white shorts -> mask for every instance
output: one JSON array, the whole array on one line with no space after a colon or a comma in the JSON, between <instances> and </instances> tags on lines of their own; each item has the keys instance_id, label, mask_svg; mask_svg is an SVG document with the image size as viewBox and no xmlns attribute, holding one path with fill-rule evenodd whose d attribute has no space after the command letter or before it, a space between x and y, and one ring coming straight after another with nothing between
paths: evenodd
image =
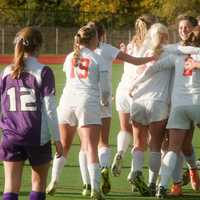
<instances>
[{"instance_id":1,"label":"white shorts","mask_svg":"<svg viewBox=\"0 0 200 200\"><path fill-rule=\"evenodd\" d=\"M200 122L200 105L191 105L185 106L185 105L183 106L179 106L172 108L168 121L167 126L168 129L183 129L188 130L192 128L193 124L199 124Z\"/></svg>"},{"instance_id":2,"label":"white shorts","mask_svg":"<svg viewBox=\"0 0 200 200\"><path fill-rule=\"evenodd\" d=\"M71 126L76 126L81 127L85 125L93 124L97 124L101 125L101 120L100 113L101 115L100 109L100 105L99 100L97 101L93 101L85 99L84 102L81 103L80 98L78 102L79 103L75 102L74 103L68 101L63 97L65 96L61 96L61 97L58 108L57 107L58 119L59 124L68 124Z\"/></svg>"},{"instance_id":3,"label":"white shorts","mask_svg":"<svg viewBox=\"0 0 200 200\"><path fill-rule=\"evenodd\" d=\"M125 113L130 113L130 104L132 99L131 98L128 93L128 89L127 89L120 87L120 84L117 88L116 93L116 109L118 112Z\"/></svg>"},{"instance_id":4,"label":"white shorts","mask_svg":"<svg viewBox=\"0 0 200 200\"><path fill-rule=\"evenodd\" d=\"M135 121L142 124L143 125L148 125L153 122L158 122L167 119L169 115L169 105L166 103L160 101L146 100L142 100L144 101L138 101L140 102L133 101L131 105L131 111L130 116L131 120Z\"/></svg>"}]
</instances>

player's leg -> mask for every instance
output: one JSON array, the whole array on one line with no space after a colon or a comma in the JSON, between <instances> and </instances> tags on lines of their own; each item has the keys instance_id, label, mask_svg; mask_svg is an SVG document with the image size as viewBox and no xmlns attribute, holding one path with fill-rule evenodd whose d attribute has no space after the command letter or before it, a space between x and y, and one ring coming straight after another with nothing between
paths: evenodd
<instances>
[{"instance_id":1,"label":"player's leg","mask_svg":"<svg viewBox=\"0 0 200 200\"><path fill-rule=\"evenodd\" d=\"M154 122L152 122L149 126L149 132L150 136L149 145L150 150L149 157L149 178L148 183L151 195L155 196L156 190L156 184L159 171L161 162L161 149L162 143L164 136L166 124L166 120L162 120L164 121Z\"/></svg>"},{"instance_id":2,"label":"player's leg","mask_svg":"<svg viewBox=\"0 0 200 200\"><path fill-rule=\"evenodd\" d=\"M132 157L131 170L128 175L128 179L129 183L134 184L140 193L145 196L150 194L149 193L148 187L144 180L143 174L144 158L144 152L146 149L147 142L148 136L148 131L147 133L148 127L146 126L144 126L137 122L133 121L132 120L132 124L134 143L133 148L131 154L132 152Z\"/></svg>"},{"instance_id":3,"label":"player's leg","mask_svg":"<svg viewBox=\"0 0 200 200\"><path fill-rule=\"evenodd\" d=\"M22 173L24 161L14 161L16 162L9 161L5 161L3 162L4 168L4 177L5 181L4 186L4 190L2 199L5 200L17 200L18 198L18 194L20 189L21 183Z\"/></svg>"},{"instance_id":4,"label":"player's leg","mask_svg":"<svg viewBox=\"0 0 200 200\"><path fill-rule=\"evenodd\" d=\"M178 156L180 152L182 147L185 136L187 131L183 129L170 129L169 138L169 146L168 151L164 157L161 165L160 172L160 178L161 176L159 187L157 192L156 195L159 198L165 198L166 196L168 185L169 180L172 174L176 164L177 158L177 154Z\"/></svg>"},{"instance_id":5,"label":"player's leg","mask_svg":"<svg viewBox=\"0 0 200 200\"><path fill-rule=\"evenodd\" d=\"M91 196L92 198L101 199L100 197L95 197L98 196L102 196L100 189L100 177L101 175L100 170L100 166L98 160L98 150L97 145L98 147L100 129L100 125L96 125L92 124L91 125L87 125L81 126L80 130L81 134L80 133L81 139L81 143L85 143L85 142L87 143L82 145L87 146L87 157L88 169L90 178L91 186ZM82 139L83 137L84 139L84 140Z\"/></svg>"},{"instance_id":6,"label":"player's leg","mask_svg":"<svg viewBox=\"0 0 200 200\"><path fill-rule=\"evenodd\" d=\"M82 195L85 196L87 196L91 194L91 186L89 173L88 169L87 158L87 138L81 136L81 130L79 130L79 135L81 139L81 145L79 153L79 166L82 179L83 185Z\"/></svg>"},{"instance_id":7,"label":"player's leg","mask_svg":"<svg viewBox=\"0 0 200 200\"><path fill-rule=\"evenodd\" d=\"M53 195L55 193L57 184L58 184L60 176L61 173L67 160L67 156L71 147L76 131L76 126L71 126L68 124L59 124L60 135L61 143L63 147L63 156L57 158L55 154L53 161L52 168L51 180L46 190L47 194Z\"/></svg>"},{"instance_id":8,"label":"player's leg","mask_svg":"<svg viewBox=\"0 0 200 200\"><path fill-rule=\"evenodd\" d=\"M196 160L194 148L192 144L193 133L193 129L189 130L185 138L183 148L182 146L182 151L184 155L186 161L189 169L188 173L190 178L190 182L193 190L196 191L198 191L200 188L200 181L197 167L196 162Z\"/></svg>"},{"instance_id":9,"label":"player's leg","mask_svg":"<svg viewBox=\"0 0 200 200\"><path fill-rule=\"evenodd\" d=\"M111 187L109 175L110 162L111 156L111 150L109 146L109 136L111 121L111 117L106 117L108 118L102 118L102 125L100 129L100 134L98 148L98 154L101 170L102 180L101 189L104 194L106 194L110 191Z\"/></svg>"},{"instance_id":10,"label":"player's leg","mask_svg":"<svg viewBox=\"0 0 200 200\"><path fill-rule=\"evenodd\" d=\"M123 161L124 156L127 151L129 146L132 142L132 127L130 123L130 114L128 113L119 112L120 127L120 131L117 136L117 152L114 157L112 164L111 169L113 176L119 176L121 172Z\"/></svg>"}]
</instances>

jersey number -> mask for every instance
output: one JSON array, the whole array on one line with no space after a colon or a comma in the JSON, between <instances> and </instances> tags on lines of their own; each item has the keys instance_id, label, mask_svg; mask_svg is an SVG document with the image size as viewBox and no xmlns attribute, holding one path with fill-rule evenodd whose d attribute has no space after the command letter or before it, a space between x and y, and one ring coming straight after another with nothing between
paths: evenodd
<instances>
[{"instance_id":1,"label":"jersey number","mask_svg":"<svg viewBox=\"0 0 200 200\"><path fill-rule=\"evenodd\" d=\"M37 109L36 104L36 100L35 91L36 90L23 87L20 88L19 100L16 98L18 98L18 94L15 87L13 87L7 90L7 94L9 98L9 102L10 108L9 106L9 111L17 111L17 102L21 103L20 104L20 111L36 111Z\"/></svg>"},{"instance_id":2,"label":"jersey number","mask_svg":"<svg viewBox=\"0 0 200 200\"><path fill-rule=\"evenodd\" d=\"M73 58L71 66L70 78L75 78L75 74L79 77L78 78L82 79L86 79L88 76L88 72L89 64L90 60L87 58L80 58L80 62L79 66L75 67L74 64L75 66L75 61ZM77 70L76 73L75 72L75 70Z\"/></svg>"}]
</instances>

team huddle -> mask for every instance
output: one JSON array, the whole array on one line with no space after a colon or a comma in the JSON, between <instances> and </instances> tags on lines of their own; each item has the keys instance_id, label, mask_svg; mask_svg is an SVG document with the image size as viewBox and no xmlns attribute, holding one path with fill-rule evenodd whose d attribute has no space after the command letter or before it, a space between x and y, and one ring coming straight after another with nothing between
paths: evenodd
<instances>
[{"instance_id":1,"label":"team huddle","mask_svg":"<svg viewBox=\"0 0 200 200\"><path fill-rule=\"evenodd\" d=\"M132 187L143 196L155 196L159 198L164 198L183 195L182 186L184 182L182 170L184 159L189 167L187 173L194 191L200 191L200 182L194 148L192 142L194 128L200 124L200 27L197 20L191 16L182 15L178 17L178 30L180 42L173 44L169 44L169 29L155 17L150 15L142 15L135 21L135 33L132 39L125 49L119 49L105 42L105 29L101 23L89 22L78 30L74 37L73 52L67 55L62 69L66 75L66 82L57 109L55 99L55 84L54 75L50 67L40 63L37 58L39 50L42 44L42 36L40 31L33 27L25 27L18 32L14 39L15 46L13 63L7 66L1 73L0 80L1 114L0 126L2 130L2 136L0 146L0 158L3 162L5 182L3 196L3 200L18 200L24 163L28 159L32 172L32 190L30 194L30 200L46 200L46 194L53 195L56 191L57 185L68 156L75 135L77 131L81 142L79 154L79 164L83 186L82 195L87 196L94 200L104 200L111 189L109 172L116 177L120 176L123 166L123 160L129 146L132 145L132 155L131 168L127 178ZM117 88L115 101L120 123L120 130L117 136L117 150L111 165L111 150L109 146L109 136L112 113L112 63L116 58L124 62L124 72ZM149 152L149 165L148 182L146 183L143 176L144 154L147 148ZM46 186L48 172L52 158L51 143L55 143L56 151L53 159L51 179L50 183ZM169 181L172 176L173 184L169 192Z\"/></svg>"}]
</instances>

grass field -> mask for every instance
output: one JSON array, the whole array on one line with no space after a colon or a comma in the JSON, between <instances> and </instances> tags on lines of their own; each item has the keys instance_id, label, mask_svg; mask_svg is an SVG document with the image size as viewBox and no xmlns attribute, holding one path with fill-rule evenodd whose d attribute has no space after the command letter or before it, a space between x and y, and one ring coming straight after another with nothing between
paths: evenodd
<instances>
[{"instance_id":1,"label":"grass field","mask_svg":"<svg viewBox=\"0 0 200 200\"><path fill-rule=\"evenodd\" d=\"M47 196L47 199L52 200L71 200L88 199L81 196L81 190L82 186L79 169L78 163L79 141L78 137L76 137L72 147L68 158L68 162L63 171L61 176L59 185L56 193L53 197L51 196ZM106 199L117 200L135 200L156 199L151 197L142 197L137 193L133 193L126 179L130 168L131 157L129 152L126 156L124 163L124 167L121 176L117 178L111 177L112 184L112 188L109 194ZM23 181L19 198L21 200L27 200L31 186L30 169L27 163L24 168ZM116 148L116 136L119 129L119 123L117 114L113 106L113 118L110 136L110 142L112 149L112 154L114 155ZM62 70L62 65L52 66L54 71L56 79L57 91L57 101L61 94L64 84L65 80L65 76ZM115 89L120 79L123 70L122 65L113 65L113 92L115 92ZM180 198L173 198L176 199L200 200L200 193L193 193L190 186L186 186L184 189L185 196ZM196 130L194 141L197 157L200 157L200 138L198 130ZM2 163L0 163L0 191L3 192L3 184L4 180ZM144 171L147 179L147 161L148 155L146 155L146 158ZM50 178L50 172L49 175Z\"/></svg>"}]
</instances>

